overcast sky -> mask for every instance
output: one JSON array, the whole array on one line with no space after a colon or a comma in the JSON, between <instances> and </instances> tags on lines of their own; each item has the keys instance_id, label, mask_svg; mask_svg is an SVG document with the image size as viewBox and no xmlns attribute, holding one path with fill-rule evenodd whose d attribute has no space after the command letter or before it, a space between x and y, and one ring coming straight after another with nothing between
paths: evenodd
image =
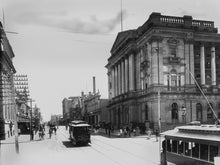
<instances>
[{"instance_id":1,"label":"overcast sky","mask_svg":"<svg viewBox=\"0 0 220 165\"><path fill-rule=\"evenodd\" d=\"M41 111L45 120L49 119L51 114L62 114L62 102L63 98L73 96L79 96L83 90L86 93L92 90L92 77L96 76L96 89L99 89L102 98L108 98L107 71L105 66L110 55L110 50L117 35L121 29L120 24L120 18L121 0L0 0L0 4L1 10L4 9L5 21L5 30L19 33L17 35L8 33L7 36L14 51L15 57L13 61L18 74L27 74L29 79L30 94ZM171 15L176 16L191 15L195 19L210 20L215 22L215 26L220 28L220 12L219 8L220 4L218 0L127 0L123 0L123 30L136 29L144 23L152 12L159 12L164 15ZM3 14L0 14L0 21L3 21Z\"/></svg>"}]
</instances>

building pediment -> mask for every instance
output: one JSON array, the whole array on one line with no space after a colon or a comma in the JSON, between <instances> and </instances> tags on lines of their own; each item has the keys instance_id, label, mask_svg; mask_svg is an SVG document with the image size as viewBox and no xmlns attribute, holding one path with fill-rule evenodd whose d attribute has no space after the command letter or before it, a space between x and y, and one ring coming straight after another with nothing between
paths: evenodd
<instances>
[{"instance_id":1,"label":"building pediment","mask_svg":"<svg viewBox=\"0 0 220 165\"><path fill-rule=\"evenodd\" d=\"M111 51L112 56L114 53L115 52L127 42L131 39L134 39L135 38L135 34L136 30L129 30L127 31L119 32L113 45Z\"/></svg>"}]
</instances>

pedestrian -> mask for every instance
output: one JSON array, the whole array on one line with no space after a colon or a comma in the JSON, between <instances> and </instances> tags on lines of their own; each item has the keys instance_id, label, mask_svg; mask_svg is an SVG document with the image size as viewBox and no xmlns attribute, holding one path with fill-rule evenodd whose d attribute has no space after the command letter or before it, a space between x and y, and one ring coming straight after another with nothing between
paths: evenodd
<instances>
[{"instance_id":1,"label":"pedestrian","mask_svg":"<svg viewBox=\"0 0 220 165\"><path fill-rule=\"evenodd\" d=\"M150 127L147 132L148 137L146 138L149 139L151 138L151 132L152 134Z\"/></svg>"},{"instance_id":2,"label":"pedestrian","mask_svg":"<svg viewBox=\"0 0 220 165\"><path fill-rule=\"evenodd\" d=\"M54 128L54 132L56 136L56 130L57 130L55 125Z\"/></svg>"},{"instance_id":3,"label":"pedestrian","mask_svg":"<svg viewBox=\"0 0 220 165\"><path fill-rule=\"evenodd\" d=\"M163 140L162 145L161 159L161 165L167 165L166 154L166 142L167 141Z\"/></svg>"},{"instance_id":4,"label":"pedestrian","mask_svg":"<svg viewBox=\"0 0 220 165\"><path fill-rule=\"evenodd\" d=\"M119 131L119 136L122 137L123 133L123 131L121 127Z\"/></svg>"},{"instance_id":5,"label":"pedestrian","mask_svg":"<svg viewBox=\"0 0 220 165\"><path fill-rule=\"evenodd\" d=\"M136 129L134 127L133 131L135 137L136 135Z\"/></svg>"},{"instance_id":6,"label":"pedestrian","mask_svg":"<svg viewBox=\"0 0 220 165\"><path fill-rule=\"evenodd\" d=\"M107 136L108 131L108 127L106 123L104 126L105 128L105 132Z\"/></svg>"},{"instance_id":7,"label":"pedestrian","mask_svg":"<svg viewBox=\"0 0 220 165\"><path fill-rule=\"evenodd\" d=\"M10 133L11 137L12 135L12 130L13 124L11 120L9 125Z\"/></svg>"},{"instance_id":8,"label":"pedestrian","mask_svg":"<svg viewBox=\"0 0 220 165\"><path fill-rule=\"evenodd\" d=\"M34 129L32 129L31 132L31 140L34 140Z\"/></svg>"},{"instance_id":9,"label":"pedestrian","mask_svg":"<svg viewBox=\"0 0 220 165\"><path fill-rule=\"evenodd\" d=\"M49 129L49 136L50 140L52 136L52 131L53 133L51 126Z\"/></svg>"},{"instance_id":10,"label":"pedestrian","mask_svg":"<svg viewBox=\"0 0 220 165\"><path fill-rule=\"evenodd\" d=\"M130 130L128 126L126 127L126 131L129 137L130 137Z\"/></svg>"},{"instance_id":11,"label":"pedestrian","mask_svg":"<svg viewBox=\"0 0 220 165\"><path fill-rule=\"evenodd\" d=\"M156 138L156 142L158 142L159 133L158 129L156 129L155 134Z\"/></svg>"},{"instance_id":12,"label":"pedestrian","mask_svg":"<svg viewBox=\"0 0 220 165\"><path fill-rule=\"evenodd\" d=\"M43 128L41 124L39 127L39 139L42 140L43 138Z\"/></svg>"},{"instance_id":13,"label":"pedestrian","mask_svg":"<svg viewBox=\"0 0 220 165\"><path fill-rule=\"evenodd\" d=\"M108 129L108 134L110 138L111 135L111 124L109 124Z\"/></svg>"}]
</instances>

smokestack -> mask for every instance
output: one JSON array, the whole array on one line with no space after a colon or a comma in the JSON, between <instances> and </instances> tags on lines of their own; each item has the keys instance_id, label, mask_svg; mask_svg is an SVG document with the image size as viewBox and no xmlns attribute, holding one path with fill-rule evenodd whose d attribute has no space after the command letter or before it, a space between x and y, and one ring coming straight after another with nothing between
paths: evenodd
<instances>
[{"instance_id":1,"label":"smokestack","mask_svg":"<svg viewBox=\"0 0 220 165\"><path fill-rule=\"evenodd\" d=\"M96 92L96 87L95 80L95 76L93 76L93 94L97 93Z\"/></svg>"}]
</instances>

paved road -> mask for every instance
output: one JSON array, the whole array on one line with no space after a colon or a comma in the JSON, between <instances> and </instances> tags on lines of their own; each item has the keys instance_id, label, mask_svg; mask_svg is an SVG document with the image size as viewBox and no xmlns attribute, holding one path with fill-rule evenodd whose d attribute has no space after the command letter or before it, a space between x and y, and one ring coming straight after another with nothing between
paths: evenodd
<instances>
[{"instance_id":1,"label":"paved road","mask_svg":"<svg viewBox=\"0 0 220 165\"><path fill-rule=\"evenodd\" d=\"M68 131L65 130L63 126L58 128L57 135L53 135L50 140L47 133L45 139L41 141L36 136L34 141L29 142L29 136L20 136L19 139L20 154L17 156L15 152L14 139L11 139L6 141L2 141L1 156L1 165L50 165L48 164L57 165L69 164L90 165L132 165L155 165L159 164L159 159L158 142L155 141L155 138L148 140L144 136L140 137L130 138L110 138L98 135L94 135L91 137L92 143L87 146L83 146L73 147L68 138Z\"/></svg>"}]
</instances>

